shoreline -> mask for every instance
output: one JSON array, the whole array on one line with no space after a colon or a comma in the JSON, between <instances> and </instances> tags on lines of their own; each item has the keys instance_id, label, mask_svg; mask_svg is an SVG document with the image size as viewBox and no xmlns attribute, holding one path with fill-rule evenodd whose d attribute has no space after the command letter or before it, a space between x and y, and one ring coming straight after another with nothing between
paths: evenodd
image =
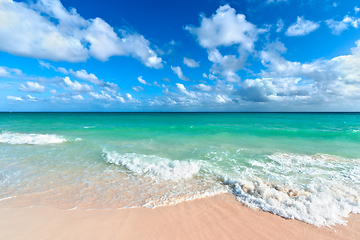
<instances>
[{"instance_id":1,"label":"shoreline","mask_svg":"<svg viewBox=\"0 0 360 240\"><path fill-rule=\"evenodd\" d=\"M318 227L293 219L286 219L270 213L259 210L255 210L245 206L239 202L231 194L221 194L214 196L182 202L175 205L158 207L153 209L143 207L137 208L113 209L95 209L87 210L81 209L65 210L47 206L25 207L14 206L9 199L0 202L0 239L139 239L264 239L318 239L360 239L360 214L350 214L347 225L337 225L330 227Z\"/></svg>"}]
</instances>

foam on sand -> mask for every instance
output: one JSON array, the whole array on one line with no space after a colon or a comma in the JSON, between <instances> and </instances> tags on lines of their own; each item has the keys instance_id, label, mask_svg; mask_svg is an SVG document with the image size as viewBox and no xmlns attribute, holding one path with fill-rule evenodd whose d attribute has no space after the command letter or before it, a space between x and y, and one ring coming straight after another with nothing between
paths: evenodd
<instances>
[{"instance_id":1,"label":"foam on sand","mask_svg":"<svg viewBox=\"0 0 360 240\"><path fill-rule=\"evenodd\" d=\"M67 140L63 138L54 134L28 134L14 133L4 132L0 134L0 143L15 144L28 144L41 145L46 144L61 143Z\"/></svg>"},{"instance_id":2,"label":"foam on sand","mask_svg":"<svg viewBox=\"0 0 360 240\"><path fill-rule=\"evenodd\" d=\"M335 159L328 155L314 155L274 154L267 157L273 161L265 163L257 162L252 163L273 180L280 184L270 183L259 178L259 172L251 171L238 179L232 178L224 179L225 183L233 187L233 192L237 197L237 199L248 206L270 212L286 218L294 218L304 222L318 226L328 226L338 224L346 224L346 219L350 213L360 213L359 193L360 173L360 167L357 161Z\"/></svg>"}]
</instances>

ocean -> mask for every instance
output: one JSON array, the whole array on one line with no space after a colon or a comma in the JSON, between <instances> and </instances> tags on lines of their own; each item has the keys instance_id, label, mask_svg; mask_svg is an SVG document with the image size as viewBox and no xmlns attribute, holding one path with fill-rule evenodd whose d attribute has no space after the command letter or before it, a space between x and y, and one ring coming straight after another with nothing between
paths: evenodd
<instances>
[{"instance_id":1,"label":"ocean","mask_svg":"<svg viewBox=\"0 0 360 240\"><path fill-rule=\"evenodd\" d=\"M25 198L31 206L55 206L67 208L99 209L166 206L189 200L225 193L232 194L242 204L288 218L292 218L318 226L330 226L336 224L345 224L348 213L360 213L360 113L354 113L0 113L0 201Z\"/></svg>"}]
</instances>

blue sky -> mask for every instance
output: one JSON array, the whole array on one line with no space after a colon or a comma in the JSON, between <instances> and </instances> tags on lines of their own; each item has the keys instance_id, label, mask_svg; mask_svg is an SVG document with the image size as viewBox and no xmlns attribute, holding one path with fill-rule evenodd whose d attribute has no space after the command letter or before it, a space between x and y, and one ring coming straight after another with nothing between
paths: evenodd
<instances>
[{"instance_id":1,"label":"blue sky","mask_svg":"<svg viewBox=\"0 0 360 240\"><path fill-rule=\"evenodd\" d=\"M360 2L349 0L330 1L300 0L266 0L220 1L211 0L183 1L132 1L92 0L84 1L54 0L22 1L0 0L0 111L360 111Z\"/></svg>"}]
</instances>

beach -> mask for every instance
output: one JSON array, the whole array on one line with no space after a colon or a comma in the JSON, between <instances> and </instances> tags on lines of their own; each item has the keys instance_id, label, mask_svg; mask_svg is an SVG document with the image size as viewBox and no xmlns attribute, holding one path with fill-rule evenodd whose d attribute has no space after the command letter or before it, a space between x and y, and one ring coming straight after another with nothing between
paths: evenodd
<instances>
[{"instance_id":1,"label":"beach","mask_svg":"<svg viewBox=\"0 0 360 240\"><path fill-rule=\"evenodd\" d=\"M106 239L120 238L119 233L125 239L167 239L176 237L180 239L236 239L240 236L250 239L310 239L359 239L360 153L359 149L360 133L359 114L340 114L200 113L24 113L10 114L2 113L0 117L0 179L1 239L57 239L81 238Z\"/></svg>"},{"instance_id":2,"label":"beach","mask_svg":"<svg viewBox=\"0 0 360 240\"><path fill-rule=\"evenodd\" d=\"M285 219L273 214L249 208L236 201L233 196L226 194L184 202L171 206L166 206L153 209L144 208L88 210L79 209L69 210L60 209L53 207L11 207L12 203L4 201L0 203L0 239L55 239L144 239L270 239L318 239L360 239L360 217L356 214L350 215L347 225L338 225L331 227L318 227L291 219Z\"/></svg>"},{"instance_id":3,"label":"beach","mask_svg":"<svg viewBox=\"0 0 360 240\"><path fill-rule=\"evenodd\" d=\"M360 239L360 31L360 1L265 0L227 1L220 0L176 1L143 1L0 0L0 50L2 62L0 66L0 240L27 239L33 240L142 239L251 239L262 240L315 239Z\"/></svg>"}]
</instances>

